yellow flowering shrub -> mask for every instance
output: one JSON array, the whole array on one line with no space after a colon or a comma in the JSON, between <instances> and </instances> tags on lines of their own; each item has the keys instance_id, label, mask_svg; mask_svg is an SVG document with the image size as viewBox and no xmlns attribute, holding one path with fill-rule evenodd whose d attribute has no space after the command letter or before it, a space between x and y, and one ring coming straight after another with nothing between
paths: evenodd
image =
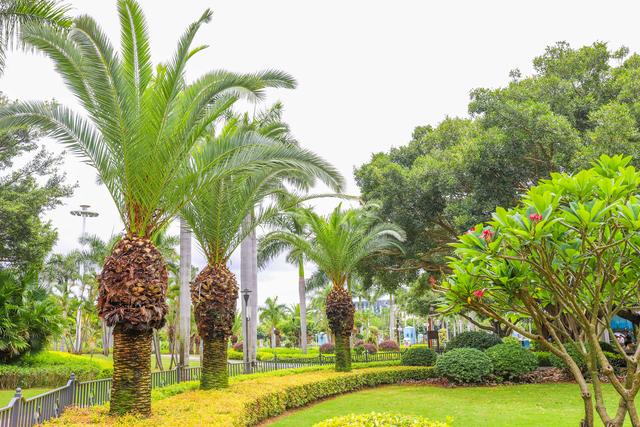
<instances>
[{"instance_id":1,"label":"yellow flowering shrub","mask_svg":"<svg viewBox=\"0 0 640 427\"><path fill-rule=\"evenodd\" d=\"M432 421L423 417L417 416L405 415L386 413L371 413L367 414L353 414L345 416L336 417L314 424L314 427L451 427L450 418L445 422Z\"/></svg>"},{"instance_id":2,"label":"yellow flowering shrub","mask_svg":"<svg viewBox=\"0 0 640 427\"><path fill-rule=\"evenodd\" d=\"M106 426L164 427L217 426L253 426L264 420L281 414L290 409L300 407L320 399L368 387L397 383L409 380L423 380L434 376L432 368L395 366L357 369L348 373L340 373L329 370L294 372L284 375L279 372L273 374L258 374L248 379L232 381L229 388L221 390L188 390L182 393L153 402L153 416L148 419L140 419L129 416L114 418L108 417L108 410L106 406L83 409L77 408L67 410L62 417L50 422L51 425L75 426L96 424Z\"/></svg>"}]
</instances>

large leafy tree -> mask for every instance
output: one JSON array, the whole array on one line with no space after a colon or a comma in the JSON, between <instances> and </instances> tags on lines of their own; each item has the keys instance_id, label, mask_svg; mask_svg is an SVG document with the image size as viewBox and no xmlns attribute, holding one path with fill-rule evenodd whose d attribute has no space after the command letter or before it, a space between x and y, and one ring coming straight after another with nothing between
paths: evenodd
<instances>
[{"instance_id":1,"label":"large leafy tree","mask_svg":"<svg viewBox=\"0 0 640 427\"><path fill-rule=\"evenodd\" d=\"M119 0L117 4L121 28L121 48L118 54L93 18L86 16L77 17L69 30L47 25L25 25L22 29L23 40L49 57L87 114L78 114L64 106L40 102L18 103L0 110L0 126L39 126L44 132L65 144L94 167L113 199L125 226L125 234L106 261L100 278L99 315L114 328L114 378L110 410L113 415L131 412L146 416L150 414L150 357L152 329L163 326L166 312L167 269L163 257L149 239L167 224L209 179L261 166L270 149L267 145L256 150L252 135L238 134L211 141L210 127L222 117L239 97L259 98L267 86L293 87L294 81L287 74L272 71L243 75L222 71L211 71L189 84L184 77L188 60L204 47L191 47L199 28L212 17L209 9L182 34L174 56L169 62L153 67L147 25L139 4L133 0Z\"/></svg>"},{"instance_id":2,"label":"large leafy tree","mask_svg":"<svg viewBox=\"0 0 640 427\"><path fill-rule=\"evenodd\" d=\"M612 336L611 320L625 310L637 310L639 302L640 204L638 197L640 173L630 165L630 158L602 156L594 167L575 174L557 173L528 190L517 207L509 209L498 208L489 222L477 225L454 244L455 256L450 265L453 273L442 285L449 310L471 310L495 320L529 338L562 359L578 383L584 404L585 416L581 425L594 426L594 408L605 426L622 426L628 413L632 425L640 425L635 399L640 387L638 364L640 345L631 355L614 339L617 351L626 364L626 372L619 378L612 365L613 361L600 344L606 331ZM603 376L618 395L618 405L613 411L605 405ZM515 314L531 318L535 327L533 332L512 321L510 317Z\"/></svg>"},{"instance_id":3,"label":"large leafy tree","mask_svg":"<svg viewBox=\"0 0 640 427\"><path fill-rule=\"evenodd\" d=\"M181 216L187 222L207 259L207 265L192 282L191 293L198 330L204 342L203 368L201 386L205 389L227 386L227 340L232 333L238 290L235 275L226 267L230 257L247 235L278 212L278 207L270 205L260 206L266 198L287 191L281 184L283 179L290 178L294 181L308 184L318 177L331 186L340 188L343 179L331 166L316 156L292 145L264 138L264 143L272 145L271 163L264 164L260 171L234 175L211 181L200 195L194 198L182 211ZM248 132L243 128L236 128L235 124L231 124L222 131L223 138L226 132ZM300 157L292 161L290 154L292 150L300 152Z\"/></svg>"},{"instance_id":4,"label":"large leafy tree","mask_svg":"<svg viewBox=\"0 0 640 427\"><path fill-rule=\"evenodd\" d=\"M481 88L471 91L470 118L447 118L436 126L417 126L409 144L383 153L374 154L371 161L357 169L356 176L364 201L377 200L381 205L380 216L397 223L407 231L406 256L382 258L380 263L368 267L387 285L412 282L420 270L435 276L448 269L446 259L451 252L449 244L462 232L478 222L488 219L497 206L514 206L523 192L540 178L546 178L553 171L576 171L601 155L622 153L639 158L640 87L637 83L640 72L640 55L629 55L626 49L611 50L603 42L573 50L567 43L558 43L547 48L544 53L533 60L534 74L524 77L517 69L511 72L512 81L507 85L496 89Z\"/></svg>"},{"instance_id":5,"label":"large leafy tree","mask_svg":"<svg viewBox=\"0 0 640 427\"><path fill-rule=\"evenodd\" d=\"M271 240L283 241L301 251L310 260L317 264L318 268L325 273L332 283L331 291L327 295L326 314L330 328L335 335L336 355L336 371L347 371L351 369L350 337L354 324L354 309L351 292L347 288L359 263L370 256L391 250L401 250L400 243L405 237L403 230L391 223L381 221L370 208L343 210L339 204L327 218L307 209L298 211L299 220L308 225L310 237L275 231L264 238L264 244L268 245Z\"/></svg>"}]
</instances>

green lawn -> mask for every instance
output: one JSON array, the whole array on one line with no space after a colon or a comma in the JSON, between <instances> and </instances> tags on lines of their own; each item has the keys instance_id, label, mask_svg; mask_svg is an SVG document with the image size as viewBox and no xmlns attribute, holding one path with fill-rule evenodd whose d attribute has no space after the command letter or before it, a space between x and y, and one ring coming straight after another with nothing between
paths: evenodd
<instances>
[{"instance_id":1,"label":"green lawn","mask_svg":"<svg viewBox=\"0 0 640 427\"><path fill-rule=\"evenodd\" d=\"M442 388L433 386L390 386L349 394L322 402L284 417L269 425L273 427L304 427L335 416L353 413L386 412L394 412L424 416L434 420L444 421L449 416L453 416L453 427L469 427L484 426L491 427L512 426L525 427L534 426L573 427L577 426L582 416L582 404L577 385L571 384L529 384L513 386ZM608 390L608 405L614 408L615 402L610 398L615 398L613 390Z\"/></svg>"},{"instance_id":2,"label":"green lawn","mask_svg":"<svg viewBox=\"0 0 640 427\"><path fill-rule=\"evenodd\" d=\"M6 406L14 396L16 390L0 390L0 408ZM22 391L24 397L30 397L44 392L49 389L43 388L34 388L32 389L27 389Z\"/></svg>"}]
</instances>

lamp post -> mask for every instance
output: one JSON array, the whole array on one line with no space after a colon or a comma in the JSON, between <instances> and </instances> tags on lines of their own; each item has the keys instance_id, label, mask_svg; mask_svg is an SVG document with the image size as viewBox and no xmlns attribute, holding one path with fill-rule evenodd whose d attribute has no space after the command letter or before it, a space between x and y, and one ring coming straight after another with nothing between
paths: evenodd
<instances>
[{"instance_id":1,"label":"lamp post","mask_svg":"<svg viewBox=\"0 0 640 427\"><path fill-rule=\"evenodd\" d=\"M246 288L241 291L244 303L242 309L245 325L245 335L243 341L243 355L245 372L250 373L251 368L250 364L249 345L249 323L250 317L248 309L248 303L250 298L251 290Z\"/></svg>"},{"instance_id":2,"label":"lamp post","mask_svg":"<svg viewBox=\"0 0 640 427\"><path fill-rule=\"evenodd\" d=\"M80 206L81 210L74 210L69 213L74 216L78 216L82 218L81 239L85 237L86 225L86 219L96 217L100 214L96 212L89 211L90 205L84 205L84 204ZM81 347L82 343L81 336L81 317L82 313L81 310L82 304L78 308L76 315L76 333L74 351L76 353L81 353ZM81 285L80 295L81 301L84 297L84 288L83 283L84 267L84 263L80 262L79 268Z\"/></svg>"}]
</instances>

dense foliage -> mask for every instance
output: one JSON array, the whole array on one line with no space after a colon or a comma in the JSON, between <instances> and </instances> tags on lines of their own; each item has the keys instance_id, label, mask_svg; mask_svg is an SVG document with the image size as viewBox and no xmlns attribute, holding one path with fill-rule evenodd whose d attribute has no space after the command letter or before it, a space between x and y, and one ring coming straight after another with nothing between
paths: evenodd
<instances>
[{"instance_id":1,"label":"dense foliage","mask_svg":"<svg viewBox=\"0 0 640 427\"><path fill-rule=\"evenodd\" d=\"M355 414L331 418L327 420L314 424L314 427L447 427L451 424L444 422L431 421L423 417L388 413L371 413L367 414Z\"/></svg>"},{"instance_id":2,"label":"dense foliage","mask_svg":"<svg viewBox=\"0 0 640 427\"><path fill-rule=\"evenodd\" d=\"M436 361L436 353L426 345L413 345L404 351L401 356L401 364L409 366L433 366Z\"/></svg>"},{"instance_id":3,"label":"dense foliage","mask_svg":"<svg viewBox=\"0 0 640 427\"><path fill-rule=\"evenodd\" d=\"M397 342L392 340L383 340L379 345L379 350L384 351L399 351L400 348Z\"/></svg>"},{"instance_id":4,"label":"dense foliage","mask_svg":"<svg viewBox=\"0 0 640 427\"><path fill-rule=\"evenodd\" d=\"M491 359L493 366L495 375L503 379L512 380L516 380L523 375L533 371L538 367L538 359L534 353L517 345L509 343L504 343L492 347L486 350L485 354Z\"/></svg>"},{"instance_id":5,"label":"dense foliage","mask_svg":"<svg viewBox=\"0 0 640 427\"><path fill-rule=\"evenodd\" d=\"M502 343L502 340L497 335L481 331L467 331L459 334L452 338L447 344L447 350L458 348L473 348L481 350L485 350L489 348Z\"/></svg>"},{"instance_id":6,"label":"dense foliage","mask_svg":"<svg viewBox=\"0 0 640 427\"><path fill-rule=\"evenodd\" d=\"M447 352L437 358L436 365L436 374L456 383L479 383L484 381L493 371L492 360L483 352L473 348L458 348Z\"/></svg>"}]
</instances>

